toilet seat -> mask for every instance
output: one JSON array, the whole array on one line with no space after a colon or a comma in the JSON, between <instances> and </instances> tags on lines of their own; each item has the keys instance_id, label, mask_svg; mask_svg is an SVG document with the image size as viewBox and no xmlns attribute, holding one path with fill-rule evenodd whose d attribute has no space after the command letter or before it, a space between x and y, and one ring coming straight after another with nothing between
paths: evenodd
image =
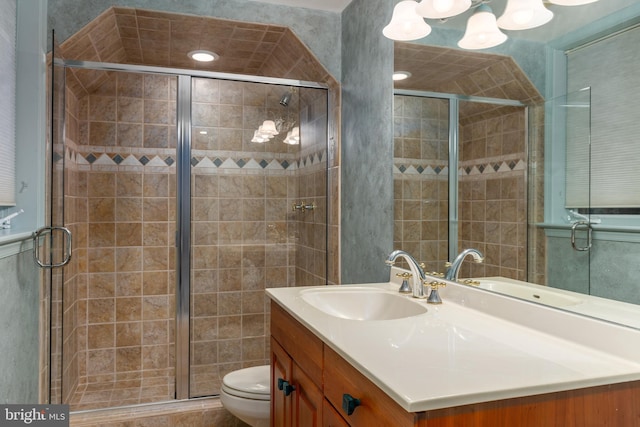
<instances>
[{"instance_id":1,"label":"toilet seat","mask_svg":"<svg viewBox=\"0 0 640 427\"><path fill-rule=\"evenodd\" d=\"M266 401L270 400L270 365L264 365L247 368L231 372L225 375L222 382L222 390L228 394L234 396L249 399Z\"/></svg>"}]
</instances>

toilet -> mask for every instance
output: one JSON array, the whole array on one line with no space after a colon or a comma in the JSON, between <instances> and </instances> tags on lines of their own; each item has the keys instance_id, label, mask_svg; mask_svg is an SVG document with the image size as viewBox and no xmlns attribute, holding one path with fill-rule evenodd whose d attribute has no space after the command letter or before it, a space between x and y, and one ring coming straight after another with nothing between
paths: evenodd
<instances>
[{"instance_id":1,"label":"toilet","mask_svg":"<svg viewBox=\"0 0 640 427\"><path fill-rule=\"evenodd\" d=\"M232 414L241 420L253 427L268 427L270 422L270 365L265 365L246 368L231 372L227 374L223 377L220 398L222 405Z\"/></svg>"}]
</instances>

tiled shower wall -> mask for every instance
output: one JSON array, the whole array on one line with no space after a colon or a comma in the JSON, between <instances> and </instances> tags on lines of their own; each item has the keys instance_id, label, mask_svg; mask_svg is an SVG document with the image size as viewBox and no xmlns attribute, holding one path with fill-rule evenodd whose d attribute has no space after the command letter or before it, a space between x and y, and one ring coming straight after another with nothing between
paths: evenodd
<instances>
[{"instance_id":1,"label":"tiled shower wall","mask_svg":"<svg viewBox=\"0 0 640 427\"><path fill-rule=\"evenodd\" d=\"M175 77L115 73L93 93L78 98L69 90L67 96L66 217L77 238L73 264L65 269L65 323L65 384L78 386L67 389L76 410L172 399L174 391L175 256L172 237L175 231ZM326 267L326 91L308 89L305 95L294 93L296 102L287 109L278 104L281 95L292 88L243 83L195 79L194 91L192 171L193 250L192 255L192 397L218 393L222 375L239 367L268 363L268 311L263 288L325 283ZM265 118L301 119L302 148L283 144L279 139L260 145L248 141ZM304 214L291 210L292 203L314 203L317 208Z\"/></svg>"},{"instance_id":2,"label":"tiled shower wall","mask_svg":"<svg viewBox=\"0 0 640 427\"><path fill-rule=\"evenodd\" d=\"M527 242L527 202L525 188L526 156L525 139L525 109L493 109L489 118L480 114L465 117L465 112L475 111L473 106L461 104L459 180L459 250L477 247L486 257L483 264L464 263L459 277L501 276L525 280L527 272L526 248ZM448 103L444 100L395 95L394 100L394 183L395 211L394 248L405 250L424 262L428 271L442 272L448 257Z\"/></svg>"},{"instance_id":3,"label":"tiled shower wall","mask_svg":"<svg viewBox=\"0 0 640 427\"><path fill-rule=\"evenodd\" d=\"M71 232L74 237L72 257L69 263L62 269L51 269L52 328L51 333L51 363L52 381L50 395L52 402L68 401L75 394L79 381L78 358L78 324L79 316L78 291L81 286L86 286L86 275L80 274L86 270L86 226L84 217L79 217L79 212L86 208L86 198L79 197L83 188L86 188L86 175L78 172L74 163L65 158L65 149L61 142L64 135L67 141L66 145L75 147L78 136L77 127L78 101L74 93L67 89L63 96L55 97L55 111L64 111L64 120L71 125L65 133L62 132L63 120L62 114L56 114L54 121L58 141L53 147L55 162L53 166L51 186L55 189L51 197L51 212L53 225L64 224ZM62 359L63 352L74 356ZM56 256L55 262L61 261L60 257Z\"/></svg>"},{"instance_id":4,"label":"tiled shower wall","mask_svg":"<svg viewBox=\"0 0 640 427\"><path fill-rule=\"evenodd\" d=\"M442 271L448 256L448 159L449 155L448 142L448 101L434 98L425 98L395 95L394 101L394 248L407 251L419 260L424 262L428 271Z\"/></svg>"},{"instance_id":5,"label":"tiled shower wall","mask_svg":"<svg viewBox=\"0 0 640 427\"><path fill-rule=\"evenodd\" d=\"M315 130L319 122L326 128L326 96L323 91L257 84L196 79L194 89L194 149L192 153L193 200L192 315L191 396L218 394L223 374L242 367L267 364L269 359L269 315L264 288L325 283L326 207L325 192L317 194L317 187L325 188L327 162L326 133ZM300 122L301 146L283 144L286 130L266 143L250 143L255 130L267 119L282 122L285 130ZM292 205L301 203L304 195L319 208L304 214L292 210ZM280 106L279 101L286 92L293 93L289 107ZM315 108L316 91L324 100L324 109ZM316 277L316 256L322 258L321 277ZM323 230L317 235L310 234L319 229Z\"/></svg>"},{"instance_id":6,"label":"tiled shower wall","mask_svg":"<svg viewBox=\"0 0 640 427\"><path fill-rule=\"evenodd\" d=\"M77 325L77 352L65 351L65 359L77 358L78 389L71 401L76 410L171 399L173 395L174 374L173 349L175 264L173 242L175 202L175 170L168 159L175 158L175 148L169 148L175 113L170 93L176 93L170 82L172 78L121 73L114 74L93 93L80 97L75 108L69 105L67 120L67 169L77 177L65 197L67 210L71 198L75 197L77 229L80 237L79 275Z\"/></svg>"},{"instance_id":7,"label":"tiled shower wall","mask_svg":"<svg viewBox=\"0 0 640 427\"><path fill-rule=\"evenodd\" d=\"M328 95L327 91L315 89L308 89L302 88L300 92L300 129L302 141L299 157L303 162L303 167L297 172L297 197L296 202L314 206L313 210L304 212L292 210L296 233L295 283L299 285L322 285L327 283L327 240L328 204L327 195L328 187L327 183Z\"/></svg>"},{"instance_id":8,"label":"tiled shower wall","mask_svg":"<svg viewBox=\"0 0 640 427\"><path fill-rule=\"evenodd\" d=\"M499 114L500 110L493 113L495 117L476 120L466 120L461 116L459 179L459 249L477 248L486 256L483 264L468 262L464 263L459 277L502 276L526 281L527 267L527 242L526 149L525 108L503 110L505 114Z\"/></svg>"}]
</instances>

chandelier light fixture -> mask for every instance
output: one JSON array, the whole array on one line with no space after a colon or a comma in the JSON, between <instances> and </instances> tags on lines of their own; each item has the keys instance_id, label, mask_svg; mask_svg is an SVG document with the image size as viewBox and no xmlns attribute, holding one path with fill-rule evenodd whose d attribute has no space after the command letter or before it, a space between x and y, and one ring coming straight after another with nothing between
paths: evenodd
<instances>
[{"instance_id":1,"label":"chandelier light fixture","mask_svg":"<svg viewBox=\"0 0 640 427\"><path fill-rule=\"evenodd\" d=\"M298 126L294 126L296 122L290 121L286 121L283 119L276 119L275 121L271 120L266 120L254 132L251 142L256 143L265 143L270 141L277 135L281 133L278 129L279 129L283 132L290 128L282 142L289 145L300 145L300 131Z\"/></svg>"},{"instance_id":2,"label":"chandelier light fixture","mask_svg":"<svg viewBox=\"0 0 640 427\"><path fill-rule=\"evenodd\" d=\"M270 120L265 120L254 133L254 135L251 142L262 143L266 142L272 139L274 136L279 134L274 121Z\"/></svg>"},{"instance_id":3,"label":"chandelier light fixture","mask_svg":"<svg viewBox=\"0 0 640 427\"><path fill-rule=\"evenodd\" d=\"M508 0L504 13L497 20L489 6L485 5L491 0L423 0L419 3L411 0L405 0L399 2L394 9L391 21L383 30L383 34L390 39L400 41L418 40L428 35L431 31L431 27L425 22L425 18L443 20L463 13L470 9L476 9L468 20L465 33L462 39L458 42L458 46L465 49L484 49L494 47L506 41L508 37L499 30L524 30L539 27L552 20L554 14L544 6L543 0ZM594 2L598 0L545 0L550 3L563 6L577 6Z\"/></svg>"},{"instance_id":4,"label":"chandelier light fixture","mask_svg":"<svg viewBox=\"0 0 640 427\"><path fill-rule=\"evenodd\" d=\"M272 109L267 110L267 114L271 115L272 120L264 120L254 132L251 142L256 143L266 143L274 139L278 135L287 135L282 139L278 138L279 141L289 145L300 145L299 113L299 97L297 94L297 88L291 86L286 92L282 93L278 101L280 113L276 112Z\"/></svg>"}]
</instances>

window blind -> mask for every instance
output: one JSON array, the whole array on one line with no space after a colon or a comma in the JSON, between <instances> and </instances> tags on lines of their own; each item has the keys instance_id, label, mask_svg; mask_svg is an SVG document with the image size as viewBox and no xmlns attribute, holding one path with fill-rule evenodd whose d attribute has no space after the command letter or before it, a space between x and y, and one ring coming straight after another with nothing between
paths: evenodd
<instances>
[{"instance_id":1,"label":"window blind","mask_svg":"<svg viewBox=\"0 0 640 427\"><path fill-rule=\"evenodd\" d=\"M584 135L585 130L571 124L572 116L581 114L578 110L568 113L567 140L567 208L591 207L596 208L627 208L640 207L640 118L637 107L640 97L640 26L636 26L567 53L568 69L568 93L574 92L586 87L591 87L590 131L591 137L591 157L588 156L588 134ZM572 123L583 123L585 118L579 118Z\"/></svg>"},{"instance_id":2,"label":"window blind","mask_svg":"<svg viewBox=\"0 0 640 427\"><path fill-rule=\"evenodd\" d=\"M16 69L16 0L1 0L0 5L0 59L0 108L0 206L10 206L15 205L15 105Z\"/></svg>"}]
</instances>

